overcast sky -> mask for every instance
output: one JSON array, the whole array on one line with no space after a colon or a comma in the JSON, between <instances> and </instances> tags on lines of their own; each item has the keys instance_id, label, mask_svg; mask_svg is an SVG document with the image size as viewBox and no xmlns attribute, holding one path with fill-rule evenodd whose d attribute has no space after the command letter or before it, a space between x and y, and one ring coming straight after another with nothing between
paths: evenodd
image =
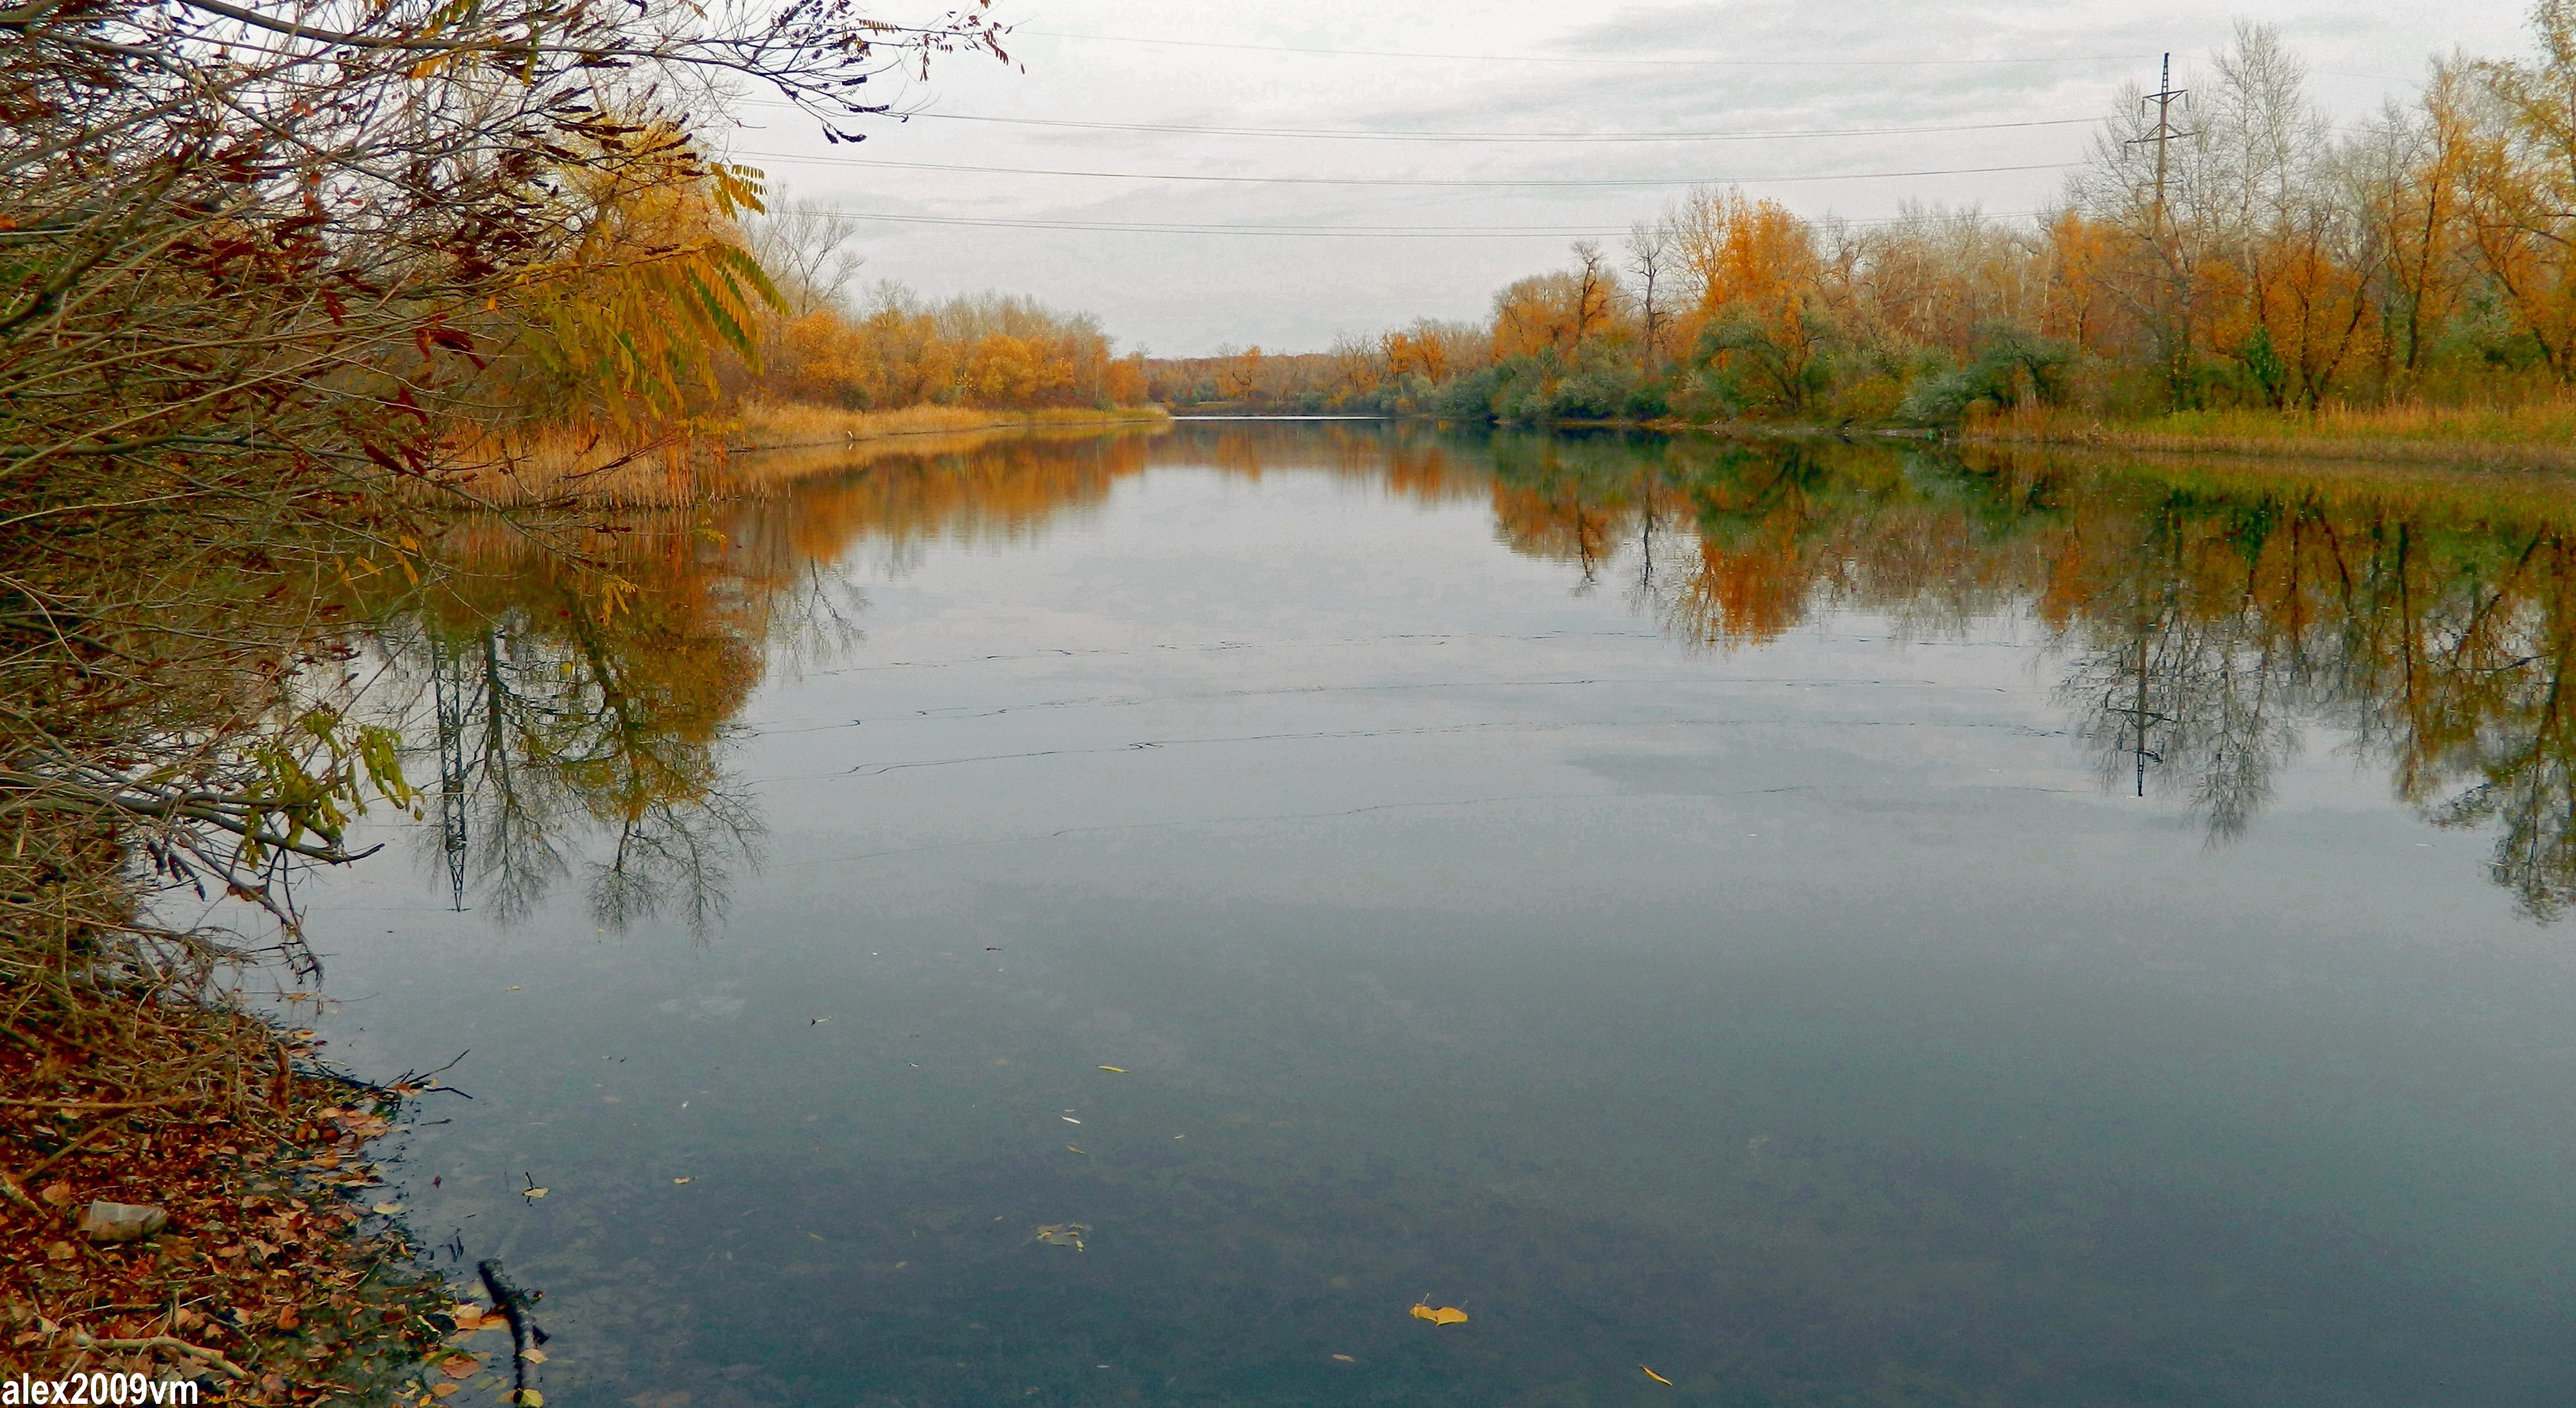
<instances>
[{"instance_id":1,"label":"overcast sky","mask_svg":"<svg viewBox=\"0 0 2576 1408\"><path fill-rule=\"evenodd\" d=\"M2156 6L2081 0L1769 0L1636 6L1430 0L1403 7L1353 0L1219 6L1176 0L996 0L1014 64L951 56L925 82L884 80L881 98L923 115L876 123L864 144L831 148L794 112L746 104L733 153L804 196L857 216L1032 224L856 222L866 281L893 278L933 296L997 288L1096 313L1124 349L1193 356L1230 344L1299 352L1420 317L1481 318L1500 284L1564 262L1568 241L1655 215L1695 180L1732 181L1807 214L1884 218L1910 200L2020 215L2048 204L2120 84L2154 85L2158 53L2171 49L2184 88L2240 17L2276 26L2310 65L2315 99L2347 121L2412 92L2435 51L2523 52L2523 0L2306 0L2241 8L2183 0ZM1210 226L1454 228L1457 233L1355 236L1203 232ZM1473 134L1481 140L1380 140L1307 133ZM1490 140L1567 134L1682 137L1650 141ZM1237 129L1221 134L1049 125L1063 123ZM1183 232L1063 226L1184 226Z\"/></svg>"}]
</instances>

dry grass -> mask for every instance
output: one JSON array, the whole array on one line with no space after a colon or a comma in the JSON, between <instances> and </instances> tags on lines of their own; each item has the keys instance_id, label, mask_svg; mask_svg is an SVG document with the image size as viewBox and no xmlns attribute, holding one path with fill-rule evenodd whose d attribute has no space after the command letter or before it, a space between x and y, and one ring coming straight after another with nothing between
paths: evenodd
<instances>
[{"instance_id":1,"label":"dry grass","mask_svg":"<svg viewBox=\"0 0 2576 1408\"><path fill-rule=\"evenodd\" d=\"M581 433L559 430L483 439L454 447L460 460L486 466L463 483L464 490L494 508L554 504L585 507L664 508L749 496L804 475L850 467L853 453L879 448L957 451L999 436L1050 431L1089 433L1115 428L1162 428L1170 418L1158 409L1082 409L986 410L928 405L874 413L789 404L749 406L726 418L704 418L674 425Z\"/></svg>"},{"instance_id":2,"label":"dry grass","mask_svg":"<svg viewBox=\"0 0 2576 1408\"><path fill-rule=\"evenodd\" d=\"M2156 452L2231 454L2450 465L2576 469L2576 397L2560 397L2507 406L2440 406L2413 404L2376 407L2326 406L2314 414L2243 410L2181 412L2133 421L2108 421L2064 410L2025 410L1970 420L1964 435L1973 441L2073 444Z\"/></svg>"}]
</instances>

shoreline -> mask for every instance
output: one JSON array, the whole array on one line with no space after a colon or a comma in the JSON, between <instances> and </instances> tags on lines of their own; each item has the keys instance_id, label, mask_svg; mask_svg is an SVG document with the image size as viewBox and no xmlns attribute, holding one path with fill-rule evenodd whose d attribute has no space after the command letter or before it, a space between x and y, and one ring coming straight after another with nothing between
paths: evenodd
<instances>
[{"instance_id":1,"label":"shoreline","mask_svg":"<svg viewBox=\"0 0 2576 1408\"><path fill-rule=\"evenodd\" d=\"M2263 459L2320 460L2471 469L2576 469L2576 444L2466 438L2312 434L2254 435L2192 432L2158 428L2152 423L2098 422L2086 425L1996 423L1966 427L1954 437L1960 442L1988 446L2046 446L2154 454L2213 455Z\"/></svg>"},{"instance_id":2,"label":"shoreline","mask_svg":"<svg viewBox=\"0 0 2576 1408\"><path fill-rule=\"evenodd\" d=\"M576 510L689 507L754 496L782 483L829 470L837 463L822 452L902 447L943 438L978 444L1001 435L1050 433L1098 434L1140 429L1167 430L1173 418L1160 408L1055 408L985 411L930 405L876 413L792 406L747 408L739 417L629 441L582 440L569 431L544 432L518 442L462 447L488 463L453 482L474 496L483 510ZM802 451L817 458L795 466L766 457Z\"/></svg>"},{"instance_id":3,"label":"shoreline","mask_svg":"<svg viewBox=\"0 0 2576 1408\"><path fill-rule=\"evenodd\" d=\"M165 1069L197 1068L206 1075L182 1089L139 1099L81 1060L79 1044L54 1034L0 1048L0 1085L13 1093L0 1118L0 1325L18 1370L41 1377L123 1373L198 1381L201 1401L284 1405L366 1396L390 1397L418 1378L424 1361L452 1331L451 1296L382 1197L367 1146L393 1131L410 1088L374 1089L318 1066L310 1032L280 1030L241 1009L180 999L161 1004L134 1045ZM159 1230L134 1241L93 1241L79 1226L92 1201L152 1206L167 1216Z\"/></svg>"},{"instance_id":4,"label":"shoreline","mask_svg":"<svg viewBox=\"0 0 2576 1408\"><path fill-rule=\"evenodd\" d=\"M2034 446L2261 459L2356 462L2471 469L2576 470L2576 407L2562 424L2558 407L2438 410L2411 407L2331 412L2314 419L2284 417L2268 412L2197 412L2121 422L2051 410L1974 418L1957 427L1755 420L1692 422L1672 418L1478 422L1421 414L1322 416L1288 412L1174 416L1172 421L1291 421L1324 419L1441 426L1477 426L1526 432L1607 431L1703 435L1752 440L1923 441L1989 447Z\"/></svg>"},{"instance_id":5,"label":"shoreline","mask_svg":"<svg viewBox=\"0 0 2576 1408\"><path fill-rule=\"evenodd\" d=\"M751 454L777 450L824 447L921 436L1010 430L1111 427L1171 423L1178 418L1160 407L1123 407L1112 410L1070 408L960 413L953 416L921 416L918 412L943 411L950 408L918 407L894 412L845 412L836 433L813 433L804 438L738 444L729 437L723 452L730 454ZM924 419L933 420L928 424L907 423Z\"/></svg>"}]
</instances>

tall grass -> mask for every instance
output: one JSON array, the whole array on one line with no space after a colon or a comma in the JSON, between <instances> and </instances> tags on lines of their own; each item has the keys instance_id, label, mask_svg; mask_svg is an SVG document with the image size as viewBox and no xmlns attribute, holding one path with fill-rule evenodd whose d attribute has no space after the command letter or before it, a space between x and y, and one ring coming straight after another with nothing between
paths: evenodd
<instances>
[{"instance_id":1,"label":"tall grass","mask_svg":"<svg viewBox=\"0 0 2576 1408\"><path fill-rule=\"evenodd\" d=\"M804 475L850 465L850 449L885 443L917 450L934 440L942 450L960 450L995 436L1049 430L1093 431L1116 427L1161 428L1170 418L1158 409L1074 409L991 410L927 405L884 411L859 411L791 403L749 405L729 415L654 426L583 431L555 428L476 438L452 446L461 460L480 467L461 483L464 492L493 508L551 505L620 508L677 507L756 494Z\"/></svg>"},{"instance_id":2,"label":"tall grass","mask_svg":"<svg viewBox=\"0 0 2576 1408\"><path fill-rule=\"evenodd\" d=\"M2129 420L2109 420L2063 409L2028 408L1970 419L1964 429L1968 438L1989 441L2087 444L2148 451L2205 452L2450 464L2518 464L2529 467L2576 468L2576 397L2560 396L2512 405L2454 406L2409 403L2381 406L2326 405L2313 414L2247 409L2177 412Z\"/></svg>"}]
</instances>

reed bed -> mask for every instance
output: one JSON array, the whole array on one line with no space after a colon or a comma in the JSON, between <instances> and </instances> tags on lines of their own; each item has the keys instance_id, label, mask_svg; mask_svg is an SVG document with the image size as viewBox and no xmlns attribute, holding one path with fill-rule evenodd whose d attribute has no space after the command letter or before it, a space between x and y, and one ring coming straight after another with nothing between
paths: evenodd
<instances>
[{"instance_id":1,"label":"reed bed","mask_svg":"<svg viewBox=\"0 0 2576 1408\"><path fill-rule=\"evenodd\" d=\"M887 411L849 411L819 406L787 404L746 406L734 414L658 425L576 431L561 428L483 436L453 446L457 461L478 467L459 481L463 492L488 507L670 508L756 495L805 475L850 467L852 451L879 448L956 452L999 436L1051 432L1089 433L1118 428L1162 428L1171 418L1158 408L986 410L947 406L919 406Z\"/></svg>"},{"instance_id":2,"label":"reed bed","mask_svg":"<svg viewBox=\"0 0 2576 1408\"><path fill-rule=\"evenodd\" d=\"M2075 444L2163 453L2207 453L2446 465L2562 469L2576 468L2576 397L2560 396L2510 405L2450 406L2409 403L2381 406L2326 405L2313 413L2242 409L2177 412L2139 420L2113 421L2058 409L2024 409L1970 420L1963 435L1974 442Z\"/></svg>"}]
</instances>

